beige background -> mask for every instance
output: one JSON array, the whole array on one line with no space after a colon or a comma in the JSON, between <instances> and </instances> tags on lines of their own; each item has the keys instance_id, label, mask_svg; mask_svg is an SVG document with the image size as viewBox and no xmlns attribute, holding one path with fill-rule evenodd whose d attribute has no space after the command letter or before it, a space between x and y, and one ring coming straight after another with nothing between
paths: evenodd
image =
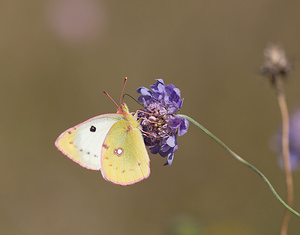
<instances>
[{"instance_id":1,"label":"beige background","mask_svg":"<svg viewBox=\"0 0 300 235\"><path fill-rule=\"evenodd\" d=\"M179 138L179 147L172 166L164 168L165 159L151 154L151 173L150 178L130 187L120 187L104 181L99 172L90 171L80 167L61 154L54 146L54 141L62 131L93 116L116 111L115 105L101 92L105 90L118 101L125 75L129 78L125 92L137 98L136 89L141 86L149 86L154 83L156 78L163 78L166 84L172 83L180 89L185 100L181 112L194 118L218 136L235 151L264 172L285 199L284 173L277 167L277 155L270 150L270 140L280 124L280 116L274 92L267 80L259 75L259 67L263 60L262 52L269 42L281 43L294 64L294 70L285 87L290 110L300 107L300 72L299 68L300 48L299 41L300 27L299 1L262 0L244 1L218 1L212 0L190 1L99 1L63 0L59 1L14 0L0 2L0 103L1 107L0 142L1 151L0 178L0 234L7 234L181 234L228 234L232 235L279 234L284 209L273 196L261 179L250 170L236 161L200 130L191 125L187 134ZM300 172L295 172L295 208L300 210ZM300 234L300 220L292 215L289 234ZM140 107L129 98L125 98L132 112ZM195 233L178 233L184 226Z\"/></svg>"}]
</instances>

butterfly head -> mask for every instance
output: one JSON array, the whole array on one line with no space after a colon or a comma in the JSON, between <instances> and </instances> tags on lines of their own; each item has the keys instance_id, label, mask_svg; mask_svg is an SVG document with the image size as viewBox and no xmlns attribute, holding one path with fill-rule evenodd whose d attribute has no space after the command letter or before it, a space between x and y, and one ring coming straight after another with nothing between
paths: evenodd
<instances>
[{"instance_id":1,"label":"butterfly head","mask_svg":"<svg viewBox=\"0 0 300 235\"><path fill-rule=\"evenodd\" d=\"M120 105L118 111L116 112L120 114L129 113L129 111L128 106L124 103Z\"/></svg>"}]
</instances>

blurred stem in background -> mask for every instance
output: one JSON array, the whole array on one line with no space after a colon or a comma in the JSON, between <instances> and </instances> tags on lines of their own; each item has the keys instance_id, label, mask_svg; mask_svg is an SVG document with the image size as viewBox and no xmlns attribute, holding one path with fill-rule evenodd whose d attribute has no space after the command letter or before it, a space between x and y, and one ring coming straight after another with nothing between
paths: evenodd
<instances>
[{"instance_id":1,"label":"blurred stem in background","mask_svg":"<svg viewBox=\"0 0 300 235\"><path fill-rule=\"evenodd\" d=\"M286 179L287 195L287 204L291 207L293 206L294 196L293 180L291 166L289 148L289 115L281 78L285 77L289 73L291 69L290 64L286 58L284 50L275 44L271 44L265 49L264 54L265 58L264 63L261 69L262 73L270 78L271 84L276 88L277 97L282 119L282 133L281 144L285 175ZM287 235L288 226L290 218L290 212L286 209L283 219L281 229L281 235Z\"/></svg>"}]
</instances>

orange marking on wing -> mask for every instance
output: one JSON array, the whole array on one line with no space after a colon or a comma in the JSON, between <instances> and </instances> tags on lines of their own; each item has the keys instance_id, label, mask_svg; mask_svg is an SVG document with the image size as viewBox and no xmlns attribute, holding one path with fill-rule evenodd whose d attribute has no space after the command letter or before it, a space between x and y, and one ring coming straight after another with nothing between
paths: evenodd
<instances>
[{"instance_id":1,"label":"orange marking on wing","mask_svg":"<svg viewBox=\"0 0 300 235\"><path fill-rule=\"evenodd\" d=\"M103 144L103 148L108 149L110 147L105 144Z\"/></svg>"},{"instance_id":2,"label":"orange marking on wing","mask_svg":"<svg viewBox=\"0 0 300 235\"><path fill-rule=\"evenodd\" d=\"M71 133L77 129L75 128L72 130L68 131L68 134L73 134Z\"/></svg>"}]
</instances>

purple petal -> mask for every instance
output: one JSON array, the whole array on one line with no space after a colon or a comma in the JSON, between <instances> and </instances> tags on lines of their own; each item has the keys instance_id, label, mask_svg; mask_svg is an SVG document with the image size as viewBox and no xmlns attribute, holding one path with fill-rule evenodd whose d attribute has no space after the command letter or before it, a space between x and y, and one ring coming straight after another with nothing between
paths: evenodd
<instances>
[{"instance_id":1,"label":"purple petal","mask_svg":"<svg viewBox=\"0 0 300 235\"><path fill-rule=\"evenodd\" d=\"M178 148L177 142L174 148L173 147L173 152L175 152L179 149Z\"/></svg>"},{"instance_id":2,"label":"purple petal","mask_svg":"<svg viewBox=\"0 0 300 235\"><path fill-rule=\"evenodd\" d=\"M139 102L143 102L145 106L145 101L149 100L151 97L152 93L149 89L144 87L141 87L137 89L137 92L141 94L141 96L139 96L138 100Z\"/></svg>"},{"instance_id":3,"label":"purple petal","mask_svg":"<svg viewBox=\"0 0 300 235\"><path fill-rule=\"evenodd\" d=\"M170 84L165 87L167 88L165 88L168 95L171 95L175 87L173 84Z\"/></svg>"},{"instance_id":4,"label":"purple petal","mask_svg":"<svg viewBox=\"0 0 300 235\"><path fill-rule=\"evenodd\" d=\"M156 79L156 81L164 85L164 83L163 79Z\"/></svg>"},{"instance_id":5,"label":"purple petal","mask_svg":"<svg viewBox=\"0 0 300 235\"><path fill-rule=\"evenodd\" d=\"M170 97L167 95L165 95L164 98L164 104L167 105L172 104L171 100L170 102Z\"/></svg>"},{"instance_id":6,"label":"purple petal","mask_svg":"<svg viewBox=\"0 0 300 235\"><path fill-rule=\"evenodd\" d=\"M149 147L150 150L152 154L156 154L159 153L160 145L157 145Z\"/></svg>"},{"instance_id":7,"label":"purple petal","mask_svg":"<svg viewBox=\"0 0 300 235\"><path fill-rule=\"evenodd\" d=\"M187 132L189 125L188 119L187 121L185 118L182 118L182 121L179 127L178 132L178 136L182 136L183 135Z\"/></svg>"},{"instance_id":8,"label":"purple petal","mask_svg":"<svg viewBox=\"0 0 300 235\"><path fill-rule=\"evenodd\" d=\"M176 140L175 136L171 136L167 139L166 143L168 146L173 147L175 146L175 142Z\"/></svg>"},{"instance_id":9,"label":"purple petal","mask_svg":"<svg viewBox=\"0 0 300 235\"><path fill-rule=\"evenodd\" d=\"M150 86L151 88L154 92L158 92L160 93L165 91L165 87L164 83L162 79L155 79L157 80L156 84Z\"/></svg>"},{"instance_id":10,"label":"purple petal","mask_svg":"<svg viewBox=\"0 0 300 235\"><path fill-rule=\"evenodd\" d=\"M137 92L144 96L151 96L152 94L152 93L148 88L144 87L139 87L137 90Z\"/></svg>"},{"instance_id":11,"label":"purple petal","mask_svg":"<svg viewBox=\"0 0 300 235\"><path fill-rule=\"evenodd\" d=\"M164 93L156 92L154 92L152 96L153 98L159 102L161 102L164 98L165 94L164 96Z\"/></svg>"},{"instance_id":12,"label":"purple petal","mask_svg":"<svg viewBox=\"0 0 300 235\"><path fill-rule=\"evenodd\" d=\"M185 99L180 99L177 103L177 107L179 110L182 106L183 104L183 100Z\"/></svg>"},{"instance_id":13,"label":"purple petal","mask_svg":"<svg viewBox=\"0 0 300 235\"><path fill-rule=\"evenodd\" d=\"M176 114L178 110L178 108L174 106L169 106L167 110L169 115L170 114L173 115L171 114Z\"/></svg>"},{"instance_id":14,"label":"purple petal","mask_svg":"<svg viewBox=\"0 0 300 235\"><path fill-rule=\"evenodd\" d=\"M173 122L169 125L173 128L177 128L175 129L179 128L183 120L183 118L175 116L175 119L174 117L171 119L172 121Z\"/></svg>"},{"instance_id":15,"label":"purple petal","mask_svg":"<svg viewBox=\"0 0 300 235\"><path fill-rule=\"evenodd\" d=\"M180 94L181 96L180 91L178 88L174 88L172 93L170 95L170 100L176 102L178 102L180 98Z\"/></svg>"},{"instance_id":16,"label":"purple petal","mask_svg":"<svg viewBox=\"0 0 300 235\"><path fill-rule=\"evenodd\" d=\"M160 149L161 151L160 152L166 153L172 148L167 144L163 144L165 145L162 145Z\"/></svg>"},{"instance_id":17,"label":"purple petal","mask_svg":"<svg viewBox=\"0 0 300 235\"><path fill-rule=\"evenodd\" d=\"M172 149L168 149L170 150L165 152L163 151L159 151L159 154L163 157L164 157L168 156Z\"/></svg>"},{"instance_id":18,"label":"purple petal","mask_svg":"<svg viewBox=\"0 0 300 235\"><path fill-rule=\"evenodd\" d=\"M170 153L168 156L168 160L167 161L164 165L171 165L173 161L174 157L174 153Z\"/></svg>"}]
</instances>

